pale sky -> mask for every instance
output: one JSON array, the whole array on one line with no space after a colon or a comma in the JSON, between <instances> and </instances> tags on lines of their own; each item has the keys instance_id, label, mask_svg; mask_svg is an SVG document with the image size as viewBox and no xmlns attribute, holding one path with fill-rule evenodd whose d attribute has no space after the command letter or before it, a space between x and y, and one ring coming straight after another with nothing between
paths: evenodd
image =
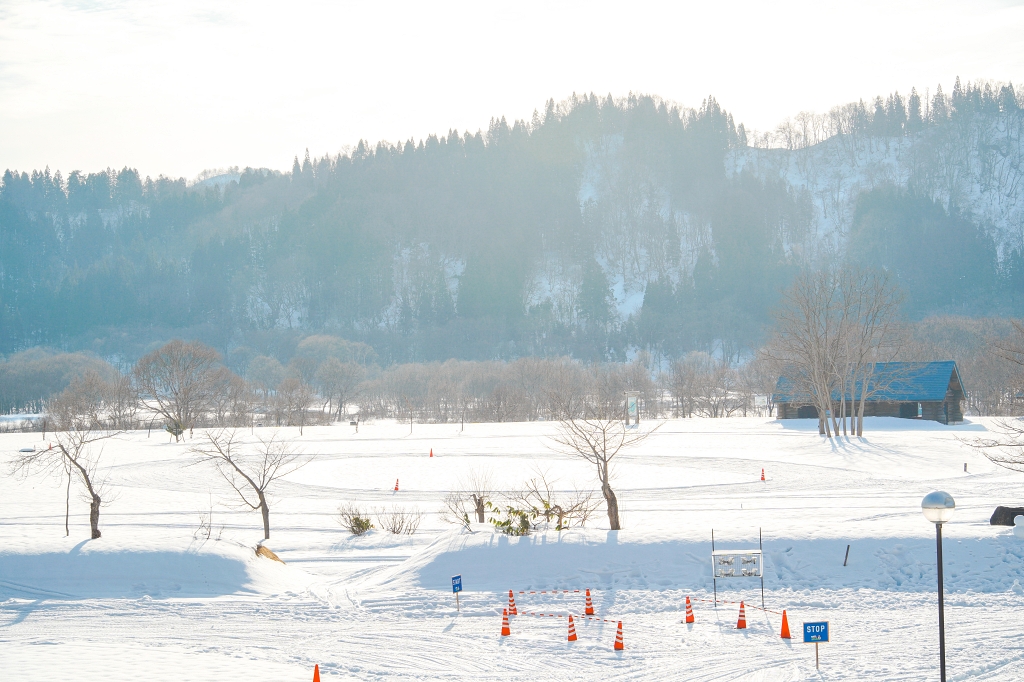
<instances>
[{"instance_id":1,"label":"pale sky","mask_svg":"<svg viewBox=\"0 0 1024 682\"><path fill-rule=\"evenodd\" d=\"M682 2L406 2L146 0L0 0L0 168L96 171L108 167L137 167L143 175L194 176L204 169L235 165L289 169L294 155L336 153L360 140L424 138L428 133L486 129L490 117L527 118L551 96L560 102L573 92L606 94L649 93L695 108L710 93L747 128L766 130L802 110L825 112L832 106L897 90L951 88L955 77L1024 83L1024 1L924 2L868 1Z\"/></svg>"}]
</instances>

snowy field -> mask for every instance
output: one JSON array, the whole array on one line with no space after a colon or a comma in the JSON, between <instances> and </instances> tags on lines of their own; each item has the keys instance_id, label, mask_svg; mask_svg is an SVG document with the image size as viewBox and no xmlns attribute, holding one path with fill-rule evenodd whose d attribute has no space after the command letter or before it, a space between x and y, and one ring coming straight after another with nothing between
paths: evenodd
<instances>
[{"instance_id":1,"label":"snowy field","mask_svg":"<svg viewBox=\"0 0 1024 682\"><path fill-rule=\"evenodd\" d=\"M488 470L498 487L511 488L545 470L561 489L595 485L595 475L585 462L550 452L550 423L417 425L376 422L363 425L279 430L315 461L280 482L271 511L272 547L286 566L253 554L262 532L259 514L234 508L231 493L213 469L189 465L188 443L174 444L162 433L135 432L103 443L102 468L114 496L101 515L102 539L89 541L87 505L72 492L71 538L64 538L65 489L54 480L10 477L9 463L21 447L42 445L41 434L0 434L0 680L310 680L315 663L325 680L443 679L466 680L938 680L938 658L934 527L920 513L920 499L935 488L949 491L957 500L957 513L944 530L948 669L951 680L1024 680L1024 541L987 522L996 505L1024 505L1024 475L999 469L960 442L985 432L985 419L953 427L891 419L867 419L867 437L828 443L810 420L695 419L668 421L638 448L618 459L614 478L625 530L610 532L602 509L585 529L508 538L481 526L469 533L440 521L441 497L471 470ZM513 616L510 637L499 636L508 591L579 590L591 589L598 618L623 622L625 651L614 652L615 622L576 619L579 642L567 642L565 617ZM764 606L758 580L718 581L718 599L747 604L748 630L736 630L737 605L708 603L713 594L710 557L712 528L718 549L757 548L760 527L765 551ZM418 508L426 514L415 536L395 536L377 530L356 538L339 527L336 510L342 503ZM582 593L517 595L519 612L583 613ZM833 641L821 647L821 671L814 670L814 647L800 642L802 621L830 621ZM462 611L457 614L449 578L463 575ZM212 538L196 538L201 517L212 508ZM780 610L786 608L794 640L780 639ZM696 624L681 624L687 594L694 600Z\"/></svg>"}]
</instances>

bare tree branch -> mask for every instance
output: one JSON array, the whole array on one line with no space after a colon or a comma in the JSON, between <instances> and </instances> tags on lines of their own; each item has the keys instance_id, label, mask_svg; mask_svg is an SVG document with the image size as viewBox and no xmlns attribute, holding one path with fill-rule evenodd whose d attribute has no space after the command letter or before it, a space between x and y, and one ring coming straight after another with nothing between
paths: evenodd
<instances>
[{"instance_id":1,"label":"bare tree branch","mask_svg":"<svg viewBox=\"0 0 1024 682\"><path fill-rule=\"evenodd\" d=\"M267 493L274 482L308 464L313 458L296 453L289 445L272 436L267 439L259 438L253 443L247 442L234 430L221 430L214 432L206 431L204 439L189 451L195 456L194 464L212 464L238 496L244 506L261 512L264 529L264 539L270 539L270 501Z\"/></svg>"}]
</instances>

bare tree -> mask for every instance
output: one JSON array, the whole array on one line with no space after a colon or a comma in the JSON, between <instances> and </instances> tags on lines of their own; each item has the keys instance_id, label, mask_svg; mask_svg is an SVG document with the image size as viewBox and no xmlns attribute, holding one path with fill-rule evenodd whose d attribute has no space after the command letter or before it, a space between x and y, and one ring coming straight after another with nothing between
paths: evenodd
<instances>
[{"instance_id":1,"label":"bare tree","mask_svg":"<svg viewBox=\"0 0 1024 682\"><path fill-rule=\"evenodd\" d=\"M312 388L295 377L289 377L282 381L279 386L275 398L278 416L277 421L278 425L300 426L300 436L309 418L309 409L314 401L314 394Z\"/></svg>"},{"instance_id":2,"label":"bare tree","mask_svg":"<svg viewBox=\"0 0 1024 682\"><path fill-rule=\"evenodd\" d=\"M81 412L83 402L71 386L49 402L48 411L55 428L54 438L55 444L44 450L22 453L13 462L12 471L26 476L32 474L55 475L60 478L67 477L68 515L71 481L76 478L84 488L83 493L90 506L91 539L101 538L99 527L100 511L106 484L97 476L101 452L92 447L94 443L116 436L117 432L95 430L96 422L91 414ZM68 524L66 515L66 532Z\"/></svg>"},{"instance_id":3,"label":"bare tree","mask_svg":"<svg viewBox=\"0 0 1024 682\"><path fill-rule=\"evenodd\" d=\"M589 418L585 416L562 418L559 423L558 434L552 438L555 450L568 455L580 457L595 466L598 478L601 484L601 491L606 503L609 522L611 530L620 530L619 508L617 498L611 486L611 462L622 451L637 445L646 439L650 432L645 432L627 427L621 419L607 419Z\"/></svg>"},{"instance_id":4,"label":"bare tree","mask_svg":"<svg viewBox=\"0 0 1024 682\"><path fill-rule=\"evenodd\" d=\"M779 372L785 374L794 386L794 393L805 396L816 408L819 418L819 432L829 437L840 434L834 402L838 401L845 418L847 397L859 400L857 434L862 436L864 403L871 394L884 389L874 371L875 363L892 358L898 346L899 330L897 323L898 310L901 299L897 289L884 273L848 270L824 271L801 274L784 297L783 306L776 314L774 334L763 351L763 357L773 362Z\"/></svg>"},{"instance_id":5,"label":"bare tree","mask_svg":"<svg viewBox=\"0 0 1024 682\"><path fill-rule=\"evenodd\" d=\"M469 526L471 513L478 523L485 523L486 503L491 500L494 492L489 471L475 469L470 471L468 475L459 479L457 490L451 492L444 499L441 515L444 520L454 523L459 523Z\"/></svg>"},{"instance_id":6,"label":"bare tree","mask_svg":"<svg viewBox=\"0 0 1024 682\"><path fill-rule=\"evenodd\" d=\"M109 390L107 396L106 411L111 424L117 430L127 430L135 428L137 422L136 417L139 405L138 392L134 378L130 375L121 375L109 383Z\"/></svg>"},{"instance_id":7,"label":"bare tree","mask_svg":"<svg viewBox=\"0 0 1024 682\"><path fill-rule=\"evenodd\" d=\"M255 394L251 384L225 368L218 372L217 389L212 396L211 409L214 416L216 425L222 427L239 427L252 425L255 405Z\"/></svg>"},{"instance_id":8,"label":"bare tree","mask_svg":"<svg viewBox=\"0 0 1024 682\"><path fill-rule=\"evenodd\" d=\"M669 390L676 402L676 417L692 417L696 408L696 387L697 379L695 365L684 358L672 362L668 380Z\"/></svg>"},{"instance_id":9,"label":"bare tree","mask_svg":"<svg viewBox=\"0 0 1024 682\"><path fill-rule=\"evenodd\" d=\"M845 370L849 376L849 381L843 381L844 388L842 398L844 408L847 391L844 387L849 383L851 400L856 400L859 394L859 403L851 414L855 419L856 436L862 436L865 402L872 394L886 389L875 374L876 362L891 360L899 350L902 336L900 327L897 322L902 296L887 273L875 271L845 272L840 281L840 292L845 311L847 330L845 334Z\"/></svg>"},{"instance_id":10,"label":"bare tree","mask_svg":"<svg viewBox=\"0 0 1024 682\"><path fill-rule=\"evenodd\" d=\"M842 336L844 329L843 321L835 313L840 308L838 282L833 273L826 271L801 273L784 297L782 309L776 314L774 335L765 350L766 356L775 360L794 386L794 392L805 395L816 408L819 420L819 432L831 438L832 432L827 417L831 412L833 392L838 388L835 370L841 363L840 357L845 349Z\"/></svg>"},{"instance_id":11,"label":"bare tree","mask_svg":"<svg viewBox=\"0 0 1024 682\"><path fill-rule=\"evenodd\" d=\"M1019 472L1024 472L1024 420L1018 419L1001 419L996 421L996 430L999 436L995 438L979 438L962 441L979 451L987 458L995 464L1004 468Z\"/></svg>"},{"instance_id":12,"label":"bare tree","mask_svg":"<svg viewBox=\"0 0 1024 682\"><path fill-rule=\"evenodd\" d=\"M744 399L759 416L772 416L775 408L774 399L774 394L777 378L774 368L760 356L756 356L744 365L738 373L741 390L745 395ZM764 397L763 414L762 413L762 406L755 401L758 396Z\"/></svg>"},{"instance_id":13,"label":"bare tree","mask_svg":"<svg viewBox=\"0 0 1024 682\"><path fill-rule=\"evenodd\" d=\"M306 465L312 458L296 453L288 445L272 436L268 439L259 439L248 444L233 430L222 430L215 432L206 432L204 441L190 449L197 464L209 463L215 467L224 479L238 495L243 505L262 514L265 540L270 538L270 530L268 492L274 482Z\"/></svg>"},{"instance_id":14,"label":"bare tree","mask_svg":"<svg viewBox=\"0 0 1024 682\"><path fill-rule=\"evenodd\" d=\"M335 402L337 406L336 415L340 420L347 404L359 395L359 388L366 375L365 367L353 362L342 362L334 357L330 357L321 363L316 372L316 383L320 390L322 396L328 400L332 413L334 413L333 406Z\"/></svg>"},{"instance_id":15,"label":"bare tree","mask_svg":"<svg viewBox=\"0 0 1024 682\"><path fill-rule=\"evenodd\" d=\"M209 409L218 386L218 366L221 357L215 350L198 342L187 342L174 340L140 359L136 365L134 373L143 399L149 398L153 403L150 407L167 419L176 439L186 430L193 428L202 415Z\"/></svg>"}]
</instances>

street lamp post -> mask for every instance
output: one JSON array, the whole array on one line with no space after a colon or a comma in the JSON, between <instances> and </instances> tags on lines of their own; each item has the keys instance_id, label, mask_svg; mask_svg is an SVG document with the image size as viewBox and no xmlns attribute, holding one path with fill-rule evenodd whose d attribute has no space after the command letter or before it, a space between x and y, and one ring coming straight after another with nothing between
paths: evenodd
<instances>
[{"instance_id":1,"label":"street lamp post","mask_svg":"<svg viewBox=\"0 0 1024 682\"><path fill-rule=\"evenodd\" d=\"M955 509L955 503L951 495L942 491L937 491L929 494L922 500L922 510L926 518L935 524L936 528L938 587L939 627L940 669L942 682L946 682L944 623L943 576L942 541L942 524L950 520Z\"/></svg>"}]
</instances>

